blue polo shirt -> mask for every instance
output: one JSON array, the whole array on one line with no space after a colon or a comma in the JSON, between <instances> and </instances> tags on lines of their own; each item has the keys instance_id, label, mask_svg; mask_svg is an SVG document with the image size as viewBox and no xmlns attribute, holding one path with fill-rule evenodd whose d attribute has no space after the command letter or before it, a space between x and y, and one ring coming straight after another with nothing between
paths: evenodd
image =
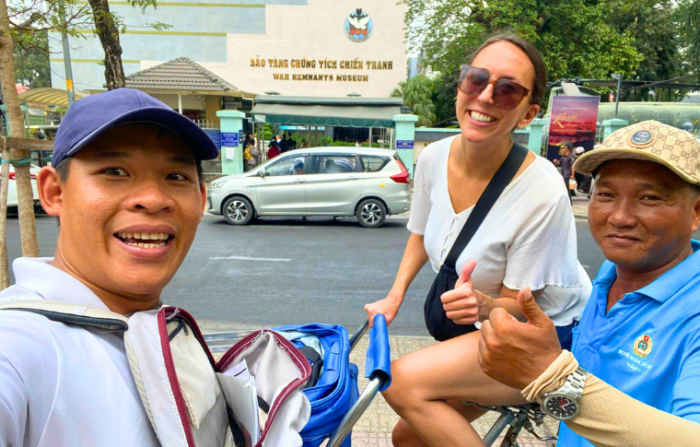
<instances>
[{"instance_id":1,"label":"blue polo shirt","mask_svg":"<svg viewBox=\"0 0 700 447\"><path fill-rule=\"evenodd\" d=\"M593 285L592 293L574 335L572 352L582 367L602 380L638 400L663 411L700 423L700 242L692 240L694 253L675 267L642 289L627 294L606 313L608 292L616 278L615 264L609 261L604 262ZM558 447L594 447L591 443L573 432L563 422L560 426Z\"/></svg>"}]
</instances>

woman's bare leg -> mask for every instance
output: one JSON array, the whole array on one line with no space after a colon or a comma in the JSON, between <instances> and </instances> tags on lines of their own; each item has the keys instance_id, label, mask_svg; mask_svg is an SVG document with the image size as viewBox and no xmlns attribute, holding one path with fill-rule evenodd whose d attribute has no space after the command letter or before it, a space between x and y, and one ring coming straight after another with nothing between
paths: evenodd
<instances>
[{"instance_id":1,"label":"woman's bare leg","mask_svg":"<svg viewBox=\"0 0 700 447\"><path fill-rule=\"evenodd\" d=\"M426 443L421 440L406 421L400 418L392 433L392 443L394 447L429 447ZM486 413L486 412L473 406L465 405L462 401L456 400L458 401L449 401L448 404L461 414L464 418L470 422L473 422Z\"/></svg>"},{"instance_id":2,"label":"woman's bare leg","mask_svg":"<svg viewBox=\"0 0 700 447\"><path fill-rule=\"evenodd\" d=\"M483 446L481 439L464 416L448 403L448 401L470 401L489 406L510 404L514 405L526 403L519 391L501 384L488 377L482 372L478 362L478 345L480 334L475 332L412 353L392 363L392 385L383 394L389 404L425 443L428 447L462 447Z\"/></svg>"}]
</instances>

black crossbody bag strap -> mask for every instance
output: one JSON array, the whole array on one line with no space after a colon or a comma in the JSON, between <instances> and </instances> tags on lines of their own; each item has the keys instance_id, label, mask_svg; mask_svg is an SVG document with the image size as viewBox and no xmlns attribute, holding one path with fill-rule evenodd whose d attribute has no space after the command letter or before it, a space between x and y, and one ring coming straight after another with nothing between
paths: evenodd
<instances>
[{"instance_id":1,"label":"black crossbody bag strap","mask_svg":"<svg viewBox=\"0 0 700 447\"><path fill-rule=\"evenodd\" d=\"M447 267L456 270L456 262L459 257L474 235L505 188L506 188L520 168L528 153L528 149L518 143L514 143L508 155L493 177L476 203L444 262Z\"/></svg>"}]
</instances>

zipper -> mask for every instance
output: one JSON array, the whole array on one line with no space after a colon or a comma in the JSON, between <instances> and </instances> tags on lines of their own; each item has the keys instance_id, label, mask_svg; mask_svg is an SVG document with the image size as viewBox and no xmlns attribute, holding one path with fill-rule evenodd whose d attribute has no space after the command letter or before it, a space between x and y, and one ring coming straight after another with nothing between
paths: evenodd
<instances>
[{"instance_id":1,"label":"zipper","mask_svg":"<svg viewBox=\"0 0 700 447\"><path fill-rule=\"evenodd\" d=\"M187 331L186 323L184 318L177 318L177 322L178 324L176 328L171 332L169 334L169 341L172 341L175 337L180 331L184 330L186 336L190 335L189 334L188 329ZM170 321L172 321L174 316L177 314L173 314L170 319Z\"/></svg>"}]
</instances>

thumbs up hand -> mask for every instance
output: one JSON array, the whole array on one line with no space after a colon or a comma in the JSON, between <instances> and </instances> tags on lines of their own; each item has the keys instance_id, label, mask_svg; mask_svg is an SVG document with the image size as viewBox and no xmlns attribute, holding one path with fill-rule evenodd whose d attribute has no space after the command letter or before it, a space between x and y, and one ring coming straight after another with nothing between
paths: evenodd
<instances>
[{"instance_id":1,"label":"thumbs up hand","mask_svg":"<svg viewBox=\"0 0 700 447\"><path fill-rule=\"evenodd\" d=\"M553 322L538 306L529 288L520 289L517 300L520 309L527 319L527 323L521 323L503 309L497 308L490 312L489 319L482 324L478 358L483 372L492 378L512 388L523 389L540 376L562 351Z\"/></svg>"},{"instance_id":2,"label":"thumbs up hand","mask_svg":"<svg viewBox=\"0 0 700 447\"><path fill-rule=\"evenodd\" d=\"M479 321L479 317L485 307L493 298L473 289L473 282L471 277L477 263L476 260L469 260L464 266L454 289L444 293L441 298L446 315L457 324L463 325L472 324Z\"/></svg>"}]
</instances>

